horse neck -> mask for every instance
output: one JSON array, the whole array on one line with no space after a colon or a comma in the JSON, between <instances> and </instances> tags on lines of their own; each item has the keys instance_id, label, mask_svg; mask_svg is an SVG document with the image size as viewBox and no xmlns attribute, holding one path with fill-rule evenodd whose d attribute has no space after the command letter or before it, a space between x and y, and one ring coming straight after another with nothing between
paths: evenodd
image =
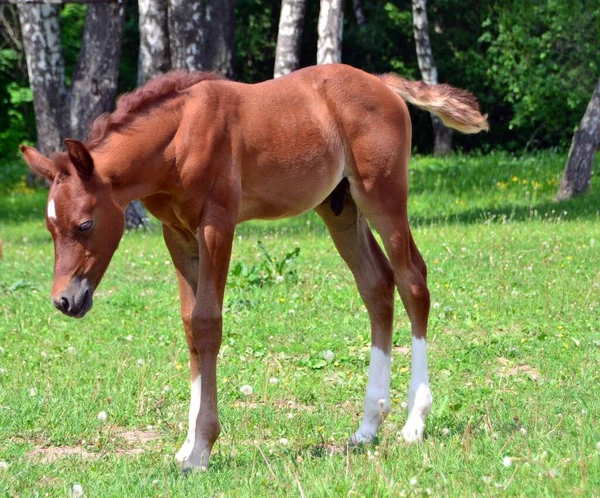
<instances>
[{"instance_id":1,"label":"horse neck","mask_svg":"<svg viewBox=\"0 0 600 498\"><path fill-rule=\"evenodd\" d=\"M171 187L169 179L175 157L173 140L180 122L171 111L167 120L164 115L166 111L156 110L133 122L124 130L111 132L100 145L91 151L98 173L111 183L118 202L124 207L133 200L149 196L158 192L167 192Z\"/></svg>"}]
</instances>

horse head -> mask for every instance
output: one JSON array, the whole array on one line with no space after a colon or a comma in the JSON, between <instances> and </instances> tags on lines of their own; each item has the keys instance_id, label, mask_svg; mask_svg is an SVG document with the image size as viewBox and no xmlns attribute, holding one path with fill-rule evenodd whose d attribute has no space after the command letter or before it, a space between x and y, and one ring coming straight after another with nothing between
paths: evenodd
<instances>
[{"instance_id":1,"label":"horse head","mask_svg":"<svg viewBox=\"0 0 600 498\"><path fill-rule=\"evenodd\" d=\"M49 159L32 147L20 146L23 157L31 169L51 181L46 216L46 225L52 236L55 250L54 275L52 290L53 305L68 316L81 318L92 308L93 294L100 282L121 239L124 229L124 209L118 204L109 180L101 177L95 168L93 159L85 145L79 141L66 139L67 153L60 153Z\"/></svg>"}]
</instances>

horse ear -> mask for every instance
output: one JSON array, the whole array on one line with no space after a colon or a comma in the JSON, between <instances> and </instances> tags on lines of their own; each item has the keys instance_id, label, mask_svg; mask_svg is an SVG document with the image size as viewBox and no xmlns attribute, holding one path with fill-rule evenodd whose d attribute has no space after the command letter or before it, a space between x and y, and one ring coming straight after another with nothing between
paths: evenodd
<instances>
[{"instance_id":1,"label":"horse ear","mask_svg":"<svg viewBox=\"0 0 600 498\"><path fill-rule=\"evenodd\" d=\"M34 148L29 146L21 145L19 147L25 161L32 170L52 182L57 174L57 170L52 160L46 157Z\"/></svg>"},{"instance_id":2,"label":"horse ear","mask_svg":"<svg viewBox=\"0 0 600 498\"><path fill-rule=\"evenodd\" d=\"M80 141L72 139L65 139L64 141L66 145L69 158L72 163L75 167L82 180L87 180L92 177L94 170L94 165L93 160L86 146Z\"/></svg>"}]
</instances>

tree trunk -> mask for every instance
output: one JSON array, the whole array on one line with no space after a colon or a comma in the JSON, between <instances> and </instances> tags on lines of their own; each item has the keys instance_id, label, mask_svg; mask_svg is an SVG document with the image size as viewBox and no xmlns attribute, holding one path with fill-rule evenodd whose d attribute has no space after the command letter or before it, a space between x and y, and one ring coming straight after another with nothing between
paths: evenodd
<instances>
[{"instance_id":1,"label":"tree trunk","mask_svg":"<svg viewBox=\"0 0 600 498\"><path fill-rule=\"evenodd\" d=\"M300 66L300 52L303 27L306 7L306 0L282 0L275 59L274 79L294 71Z\"/></svg>"},{"instance_id":2,"label":"tree trunk","mask_svg":"<svg viewBox=\"0 0 600 498\"><path fill-rule=\"evenodd\" d=\"M169 34L172 66L177 69L198 70L215 70L227 77L233 76L234 32L234 0L171 0L169 4Z\"/></svg>"},{"instance_id":3,"label":"tree trunk","mask_svg":"<svg viewBox=\"0 0 600 498\"><path fill-rule=\"evenodd\" d=\"M167 8L167 0L138 0L139 14L139 22L140 44L139 59L138 86L141 86L156 77L169 71L171 65L169 49L168 21Z\"/></svg>"},{"instance_id":4,"label":"tree trunk","mask_svg":"<svg viewBox=\"0 0 600 498\"><path fill-rule=\"evenodd\" d=\"M39 4L26 5L20 4L18 8L23 42L27 61L29 82L32 89L36 122L38 148L44 155L48 155L61 149L63 134L63 109L65 97L64 79L65 79L64 63L60 38L57 7ZM30 172L26 181L30 185L40 184L39 179Z\"/></svg>"},{"instance_id":5,"label":"tree trunk","mask_svg":"<svg viewBox=\"0 0 600 498\"><path fill-rule=\"evenodd\" d=\"M366 18L364 12L364 10L362 4L362 0L353 0L353 8L356 20L359 27L365 26L366 24Z\"/></svg>"},{"instance_id":6,"label":"tree trunk","mask_svg":"<svg viewBox=\"0 0 600 498\"><path fill-rule=\"evenodd\" d=\"M91 122L102 113L112 110L115 101L119 69L119 64L124 21L124 8L122 4L116 3L88 4L82 43L70 90L68 107L69 111L68 128L70 135L75 138L83 140L87 138Z\"/></svg>"},{"instance_id":7,"label":"tree trunk","mask_svg":"<svg viewBox=\"0 0 600 498\"><path fill-rule=\"evenodd\" d=\"M600 80L599 80L579 126L573 137L567 163L559 189L556 196L556 200L565 200L588 191L592 175L592 168L596 150L600 144Z\"/></svg>"},{"instance_id":8,"label":"tree trunk","mask_svg":"<svg viewBox=\"0 0 600 498\"><path fill-rule=\"evenodd\" d=\"M340 63L342 59L343 17L343 0L321 0L318 24L317 64Z\"/></svg>"},{"instance_id":9,"label":"tree trunk","mask_svg":"<svg viewBox=\"0 0 600 498\"><path fill-rule=\"evenodd\" d=\"M433 56L430 43L429 36L428 22L426 8L426 0L412 0L413 20L413 25L418 63L423 80L428 84L433 85L438 84L438 79L437 68ZM432 123L434 131L434 155L439 156L448 155L452 149L452 138L453 134L452 130L444 126L440 119L432 115Z\"/></svg>"}]
</instances>

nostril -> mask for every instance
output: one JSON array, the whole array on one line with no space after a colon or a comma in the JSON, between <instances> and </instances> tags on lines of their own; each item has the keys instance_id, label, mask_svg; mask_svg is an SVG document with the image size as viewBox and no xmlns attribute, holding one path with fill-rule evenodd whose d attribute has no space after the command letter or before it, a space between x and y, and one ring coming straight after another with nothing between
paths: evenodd
<instances>
[{"instance_id":1,"label":"nostril","mask_svg":"<svg viewBox=\"0 0 600 498\"><path fill-rule=\"evenodd\" d=\"M62 311L67 312L70 310L70 304L68 299L64 297L61 297L60 304Z\"/></svg>"}]
</instances>

